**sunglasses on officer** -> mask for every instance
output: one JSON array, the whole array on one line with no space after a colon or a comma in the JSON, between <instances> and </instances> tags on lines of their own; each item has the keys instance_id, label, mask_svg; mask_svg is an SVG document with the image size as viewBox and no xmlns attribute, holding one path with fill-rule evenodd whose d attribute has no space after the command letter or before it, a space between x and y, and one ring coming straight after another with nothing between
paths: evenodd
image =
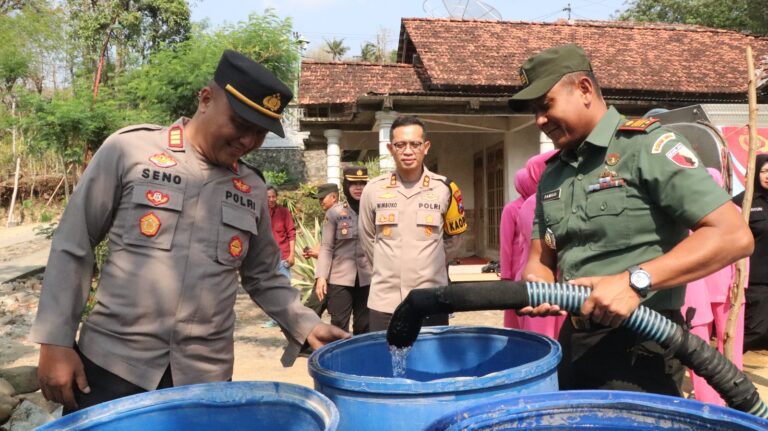
<instances>
[{"instance_id":1,"label":"sunglasses on officer","mask_svg":"<svg viewBox=\"0 0 768 431\"><path fill-rule=\"evenodd\" d=\"M419 151L425 142L419 141L398 141L391 144L396 151L400 152L404 151L408 147L414 151Z\"/></svg>"}]
</instances>

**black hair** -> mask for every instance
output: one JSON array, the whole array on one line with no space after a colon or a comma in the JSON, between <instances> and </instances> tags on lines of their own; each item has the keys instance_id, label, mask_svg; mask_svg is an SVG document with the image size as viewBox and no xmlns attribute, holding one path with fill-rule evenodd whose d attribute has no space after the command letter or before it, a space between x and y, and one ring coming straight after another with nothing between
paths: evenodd
<instances>
[{"instance_id":1,"label":"black hair","mask_svg":"<svg viewBox=\"0 0 768 431\"><path fill-rule=\"evenodd\" d=\"M414 116L400 116L395 119L390 128L390 132L389 136L390 142L393 138L393 133L396 128L407 126L416 125L420 126L422 130L422 137L426 142L427 138L427 131L425 126L423 122L418 118Z\"/></svg>"}]
</instances>

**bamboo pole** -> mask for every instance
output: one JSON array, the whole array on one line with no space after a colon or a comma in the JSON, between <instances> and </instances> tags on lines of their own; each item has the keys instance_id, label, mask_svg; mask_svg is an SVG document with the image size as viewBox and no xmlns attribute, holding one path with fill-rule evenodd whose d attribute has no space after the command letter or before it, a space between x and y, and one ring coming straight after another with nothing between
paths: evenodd
<instances>
[{"instance_id":1,"label":"bamboo pole","mask_svg":"<svg viewBox=\"0 0 768 431\"><path fill-rule=\"evenodd\" d=\"M742 207L742 215L745 222L749 224L754 188L754 183L757 146L757 117L756 76L751 46L747 46L746 54L747 58L748 76L749 132L749 147L747 169L745 177L745 189ZM746 258L738 261L736 265L736 277L730 293L730 308L726 325L724 348L725 357L732 361L733 357L734 341L738 319L744 300L744 286L746 282Z\"/></svg>"}]
</instances>

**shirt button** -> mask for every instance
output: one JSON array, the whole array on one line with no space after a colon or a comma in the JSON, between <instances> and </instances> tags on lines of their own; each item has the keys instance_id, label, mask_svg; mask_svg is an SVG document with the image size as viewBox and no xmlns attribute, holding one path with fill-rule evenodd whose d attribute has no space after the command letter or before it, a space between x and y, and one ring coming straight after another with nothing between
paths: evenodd
<instances>
[{"instance_id":1,"label":"shirt button","mask_svg":"<svg viewBox=\"0 0 768 431\"><path fill-rule=\"evenodd\" d=\"M573 207L572 209L572 213L575 214L577 213L577 211L576 207Z\"/></svg>"},{"instance_id":2,"label":"shirt button","mask_svg":"<svg viewBox=\"0 0 768 431\"><path fill-rule=\"evenodd\" d=\"M576 178L580 181L583 180L584 176L582 174L578 174Z\"/></svg>"},{"instance_id":3,"label":"shirt button","mask_svg":"<svg viewBox=\"0 0 768 431\"><path fill-rule=\"evenodd\" d=\"M600 208L603 211L605 211L607 207L607 204L604 202L602 202Z\"/></svg>"}]
</instances>

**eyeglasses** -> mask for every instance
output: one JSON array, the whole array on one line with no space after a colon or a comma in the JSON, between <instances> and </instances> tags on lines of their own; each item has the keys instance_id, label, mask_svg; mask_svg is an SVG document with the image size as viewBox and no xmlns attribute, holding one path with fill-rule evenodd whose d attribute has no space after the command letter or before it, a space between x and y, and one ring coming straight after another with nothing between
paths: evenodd
<instances>
[{"instance_id":1,"label":"eyeglasses","mask_svg":"<svg viewBox=\"0 0 768 431\"><path fill-rule=\"evenodd\" d=\"M410 147L411 150L416 151L420 149L424 143L420 141L399 141L397 142L393 142L392 145L396 151L400 152L404 151L406 147Z\"/></svg>"}]
</instances>

